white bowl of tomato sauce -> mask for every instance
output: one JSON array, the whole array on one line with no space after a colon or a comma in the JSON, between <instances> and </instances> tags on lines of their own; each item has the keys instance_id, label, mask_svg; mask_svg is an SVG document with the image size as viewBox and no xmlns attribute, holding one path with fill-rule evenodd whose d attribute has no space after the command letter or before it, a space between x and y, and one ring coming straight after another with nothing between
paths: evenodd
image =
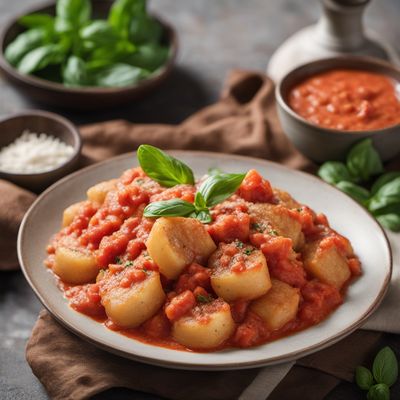
<instances>
[{"instance_id":1,"label":"white bowl of tomato sauce","mask_svg":"<svg viewBox=\"0 0 400 400\"><path fill-rule=\"evenodd\" d=\"M367 57L346 56L319 60L305 64L289 72L278 84L276 90L279 117L285 132L299 150L311 159L317 162L343 159L350 148L357 141L370 137L383 160L387 161L400 153L400 70L387 62Z\"/></svg>"}]
</instances>

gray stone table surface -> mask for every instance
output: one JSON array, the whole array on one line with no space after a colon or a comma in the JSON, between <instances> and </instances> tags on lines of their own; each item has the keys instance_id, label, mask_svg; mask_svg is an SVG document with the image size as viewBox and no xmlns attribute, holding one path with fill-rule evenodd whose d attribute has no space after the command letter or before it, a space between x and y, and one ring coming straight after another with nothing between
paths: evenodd
<instances>
[{"instance_id":1,"label":"gray stone table surface","mask_svg":"<svg viewBox=\"0 0 400 400\"><path fill-rule=\"evenodd\" d=\"M153 0L149 6L175 25L179 33L180 49L177 65L170 79L158 91L140 102L120 109L98 113L73 113L57 110L79 124L119 118L124 118L137 122L158 122L177 123L201 107L216 100L227 72L233 68L264 70L273 51L286 37L315 20L319 14L319 2L315 0ZM25 360L24 353L26 342L41 306L28 286L20 272L0 273L0 399L47 399L46 393L31 371ZM368 26L395 43L400 33L400 0L374 0L368 8L366 22ZM44 108L25 99L5 81L0 79L0 117L27 108ZM0 0L0 27L11 16L22 11L26 8L40 4L37 0ZM154 399L154 397L139 393L129 395L129 399ZM116 392L103 398L119 398L121 394Z\"/></svg>"}]
</instances>

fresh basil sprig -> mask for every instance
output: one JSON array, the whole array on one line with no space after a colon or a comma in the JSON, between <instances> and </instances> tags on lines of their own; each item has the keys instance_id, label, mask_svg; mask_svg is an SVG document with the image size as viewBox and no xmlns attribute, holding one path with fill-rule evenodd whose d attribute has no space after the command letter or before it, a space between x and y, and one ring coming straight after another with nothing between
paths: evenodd
<instances>
[{"instance_id":1,"label":"fresh basil sprig","mask_svg":"<svg viewBox=\"0 0 400 400\"><path fill-rule=\"evenodd\" d=\"M400 171L383 173L371 186L370 178L383 172L382 162L370 139L365 139L355 145L350 151L348 155L346 164L340 162L332 161L324 163L319 169L318 174L322 179L338 188L352 197L371 212L383 226L393 231L400 231ZM355 183L365 184L370 190Z\"/></svg>"},{"instance_id":2,"label":"fresh basil sprig","mask_svg":"<svg viewBox=\"0 0 400 400\"><path fill-rule=\"evenodd\" d=\"M335 161L325 162L319 169L318 174L322 179L331 184L336 184L342 181L347 181L351 182L353 179L350 174L345 164L341 162Z\"/></svg>"},{"instance_id":3,"label":"fresh basil sprig","mask_svg":"<svg viewBox=\"0 0 400 400\"><path fill-rule=\"evenodd\" d=\"M355 380L358 386L363 390L368 390L367 400L390 400L390 387L398 380L398 362L395 354L390 347L385 347L379 351L375 358L373 363L372 372L367 368L362 366L358 366L355 371Z\"/></svg>"},{"instance_id":4,"label":"fresh basil sprig","mask_svg":"<svg viewBox=\"0 0 400 400\"><path fill-rule=\"evenodd\" d=\"M368 200L370 196L370 194L368 190L354 183L346 181L341 181L336 184L336 187L347 194L353 198L358 202L361 204L365 205Z\"/></svg>"},{"instance_id":5,"label":"fresh basil sprig","mask_svg":"<svg viewBox=\"0 0 400 400\"><path fill-rule=\"evenodd\" d=\"M151 145L144 144L138 147L137 154L138 160L142 169L149 177L166 187L172 187L178 184L194 184L194 178L193 171L185 164L181 161L167 154L161 150Z\"/></svg>"},{"instance_id":6,"label":"fresh basil sprig","mask_svg":"<svg viewBox=\"0 0 400 400\"><path fill-rule=\"evenodd\" d=\"M370 138L361 141L351 148L350 152L348 153L347 160L346 164L349 171L352 176L361 180L362 181L367 181L371 176L377 175L383 172L383 167L381 159L378 153L373 146L372 141Z\"/></svg>"},{"instance_id":7,"label":"fresh basil sprig","mask_svg":"<svg viewBox=\"0 0 400 400\"><path fill-rule=\"evenodd\" d=\"M233 194L237 190L244 178L246 174L230 174L224 173L222 174L209 176L201 185L195 196L195 202L191 203L181 199L175 199L150 203L144 210L143 216L148 217L159 217L164 216L169 217L178 216L195 218L199 220L203 223L210 223L212 220L209 208L223 201Z\"/></svg>"}]
</instances>

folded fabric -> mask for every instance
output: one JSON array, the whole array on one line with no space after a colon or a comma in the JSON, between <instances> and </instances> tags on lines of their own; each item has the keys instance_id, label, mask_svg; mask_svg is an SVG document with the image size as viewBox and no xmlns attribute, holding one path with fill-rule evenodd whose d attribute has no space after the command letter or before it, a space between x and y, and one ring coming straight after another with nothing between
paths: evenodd
<instances>
[{"instance_id":1,"label":"folded fabric","mask_svg":"<svg viewBox=\"0 0 400 400\"><path fill-rule=\"evenodd\" d=\"M53 399L84 399L112 387L123 387L148 392L172 399L237 399L254 400L265 399L290 370L292 363L252 370L215 372L176 371L142 364L114 356L88 344L67 331L54 321L47 312L42 312L35 326L27 347L27 359L34 372ZM83 127L81 131L84 143L82 166L122 153L135 150L141 143L149 143L165 149L191 149L250 155L269 159L298 169L311 170L316 167L295 149L282 132L277 118L272 81L262 74L235 70L229 77L220 100L215 104L205 108L177 126L133 124L125 121L114 121ZM320 374L313 384L320 382L321 390L313 398L320 399L342 379L351 379L353 367L369 356L381 334L373 332L357 332L333 347L303 359L288 375L291 383L307 378L307 371L319 369ZM16 188L17 192L11 192L15 202L24 193L26 200L19 205L22 214L32 200L34 196ZM285 390L284 382L277 388L280 398L292 398L296 393L290 383ZM7 220L9 231L16 231L22 215L16 213L14 217ZM8 241L2 251L10 251L14 258L7 265L16 265L14 242ZM390 313L381 318L394 320L391 300ZM2 200L0 196L0 222L4 211Z\"/></svg>"}]
</instances>

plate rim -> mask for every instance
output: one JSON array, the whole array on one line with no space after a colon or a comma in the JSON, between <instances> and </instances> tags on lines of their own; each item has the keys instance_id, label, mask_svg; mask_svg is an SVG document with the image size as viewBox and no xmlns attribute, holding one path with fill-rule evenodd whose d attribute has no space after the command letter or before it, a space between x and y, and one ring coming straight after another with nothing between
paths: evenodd
<instances>
[{"instance_id":1,"label":"plate rim","mask_svg":"<svg viewBox=\"0 0 400 400\"><path fill-rule=\"evenodd\" d=\"M231 159L240 159L244 161L262 163L291 173L300 174L305 178L321 185L337 191L351 200L355 205L361 209L366 217L372 221L383 237L386 250L388 254L389 268L381 287L374 301L362 315L355 322L343 329L334 337L320 341L303 349L294 351L282 356L271 357L257 361L230 362L216 363L206 365L180 361L161 360L136 354L113 347L101 340L90 337L72 323L68 322L56 312L51 309L51 305L45 300L31 279L31 275L25 265L22 250L22 239L25 226L33 211L42 200L58 187L80 175L106 164L130 157L135 157L137 151L131 151L85 167L66 176L56 182L39 195L26 212L20 225L17 240L17 251L19 263L26 280L41 303L52 316L63 326L81 338L106 351L126 358L148 364L167 368L205 371L220 370L247 369L280 364L292 361L328 347L336 343L356 330L368 319L379 306L387 293L393 272L393 254L387 234L377 220L364 208L348 195L314 175L307 172L291 168L276 162L255 157L207 151L175 150L165 150L170 154L175 156L184 155L193 155ZM149 346L158 347L153 345Z\"/></svg>"}]
</instances>

